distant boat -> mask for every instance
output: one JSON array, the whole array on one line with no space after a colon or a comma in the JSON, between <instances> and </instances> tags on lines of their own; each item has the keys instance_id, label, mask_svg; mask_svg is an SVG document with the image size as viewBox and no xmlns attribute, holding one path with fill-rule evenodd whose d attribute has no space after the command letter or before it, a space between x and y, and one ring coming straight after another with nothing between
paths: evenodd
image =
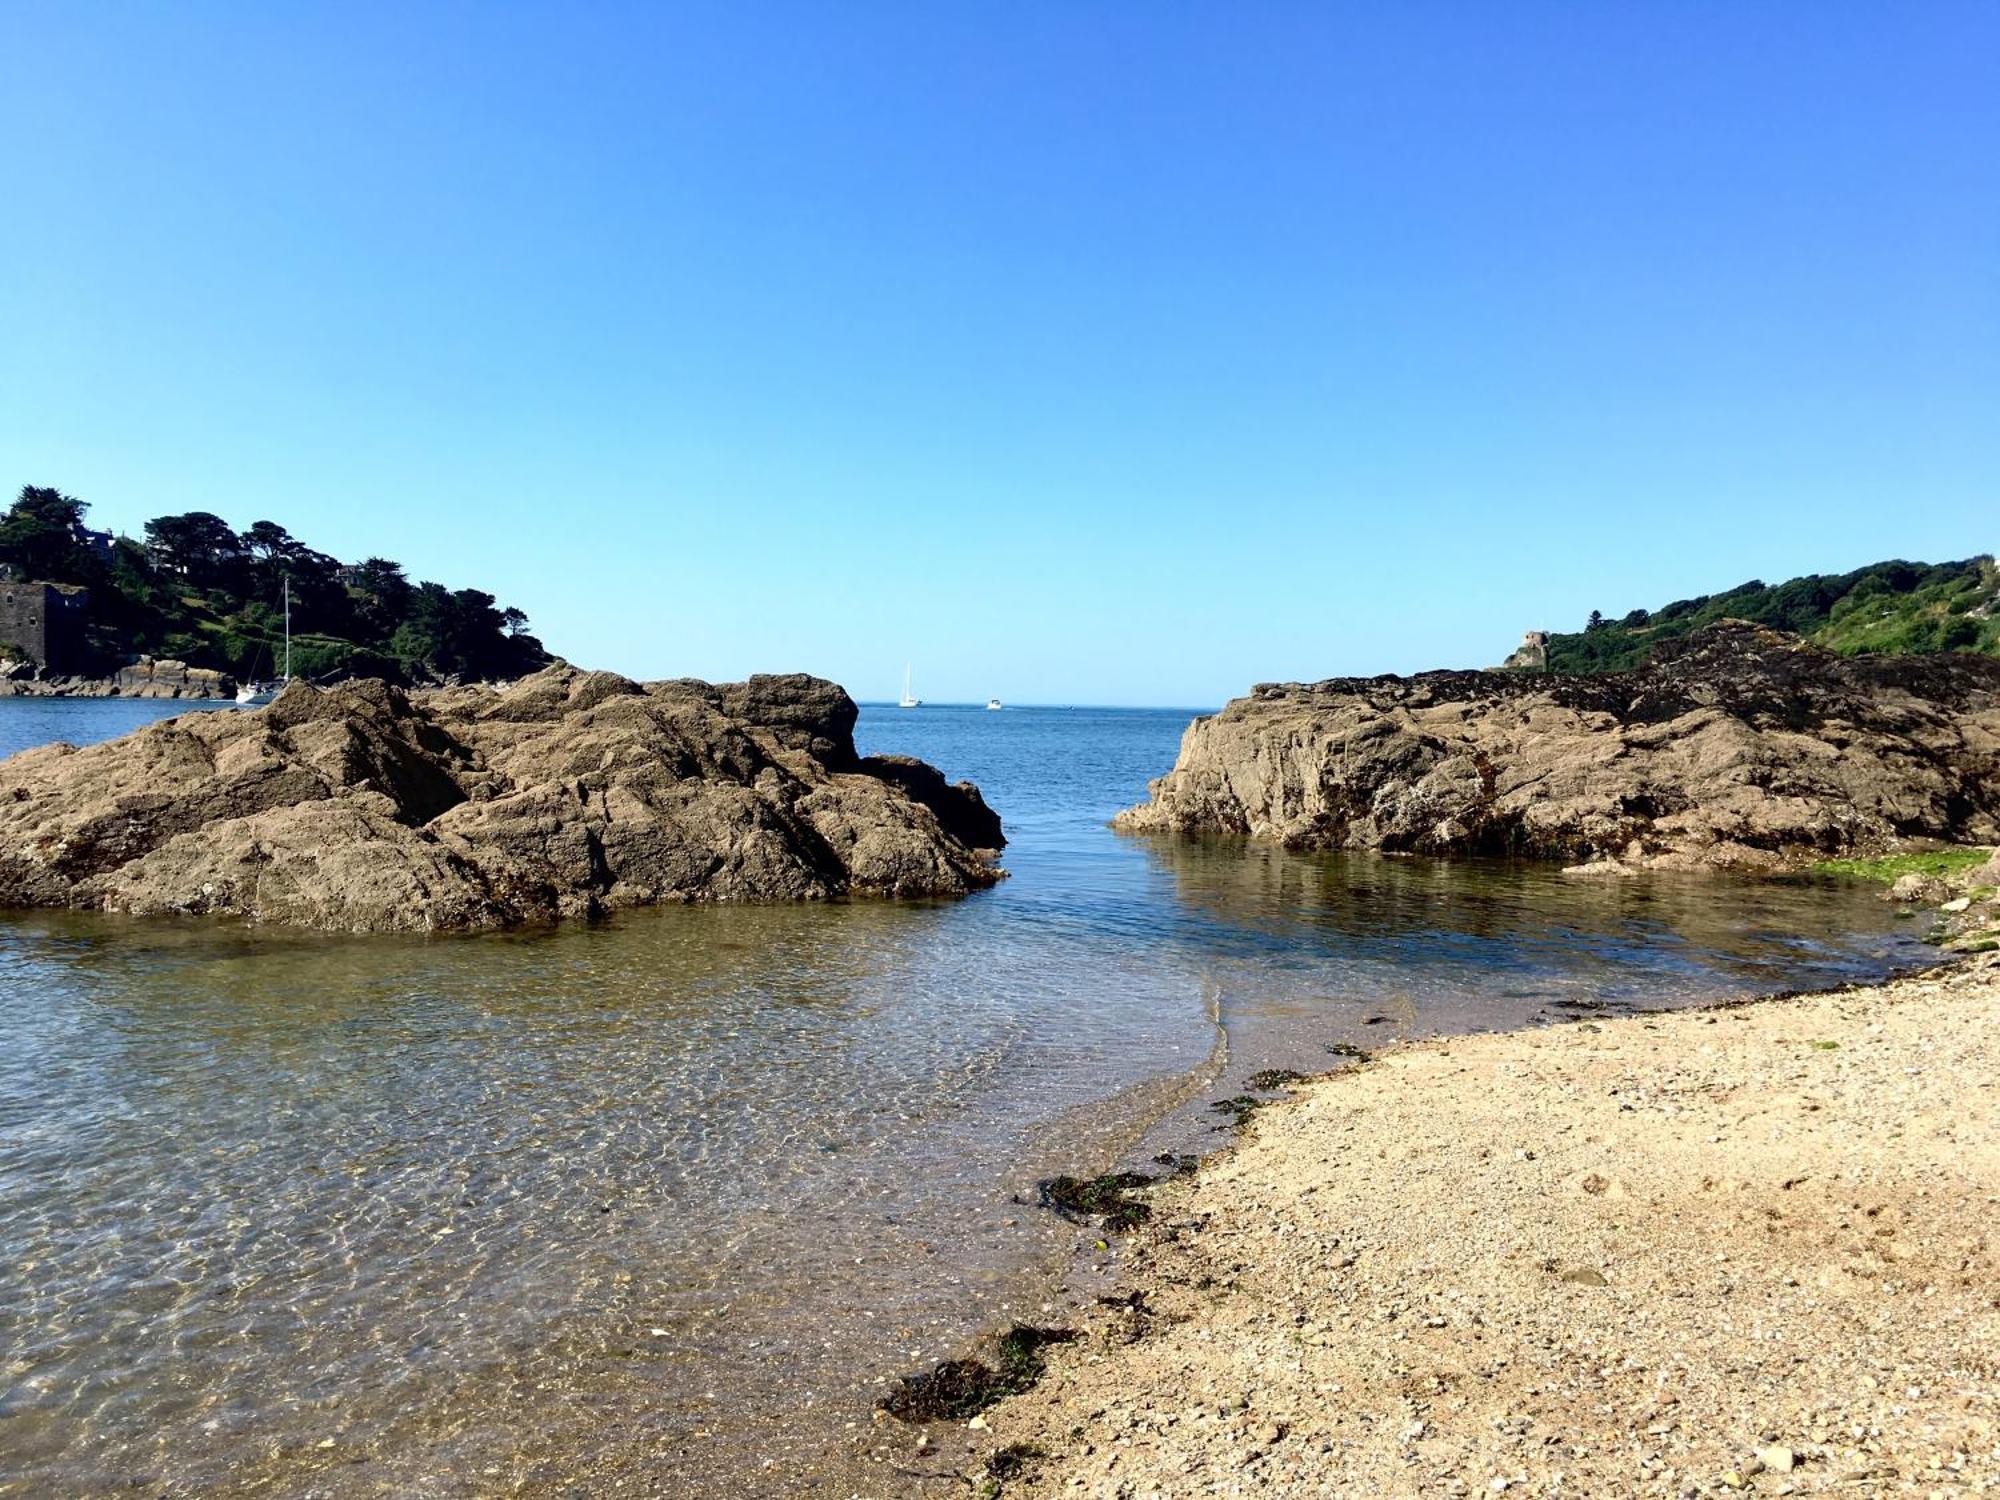
<instances>
[{"instance_id":1,"label":"distant boat","mask_svg":"<svg viewBox=\"0 0 2000 1500\"><path fill-rule=\"evenodd\" d=\"M912 695L911 668L906 664L904 688L898 706L907 709L921 706L921 700Z\"/></svg>"},{"instance_id":2,"label":"distant boat","mask_svg":"<svg viewBox=\"0 0 2000 1500\"><path fill-rule=\"evenodd\" d=\"M988 711L997 711L1001 710L1003 706L1001 701L997 697L990 698L986 706Z\"/></svg>"},{"instance_id":3,"label":"distant boat","mask_svg":"<svg viewBox=\"0 0 2000 1500\"><path fill-rule=\"evenodd\" d=\"M240 686L235 698L236 705L243 707L257 707L271 703L292 679L291 660L289 576L284 581L284 652L282 677L275 683L245 683Z\"/></svg>"}]
</instances>

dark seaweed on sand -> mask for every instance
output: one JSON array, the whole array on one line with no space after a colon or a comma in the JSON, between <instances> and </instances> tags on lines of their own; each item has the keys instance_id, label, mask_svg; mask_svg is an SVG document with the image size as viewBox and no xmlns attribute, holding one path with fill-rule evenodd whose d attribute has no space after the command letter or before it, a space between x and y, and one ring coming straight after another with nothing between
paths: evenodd
<instances>
[{"instance_id":1,"label":"dark seaweed on sand","mask_svg":"<svg viewBox=\"0 0 2000 1500\"><path fill-rule=\"evenodd\" d=\"M1149 1185L1154 1179L1136 1172L1121 1172L1088 1179L1060 1176L1044 1180L1038 1186L1040 1202L1073 1222L1090 1217L1100 1218L1105 1229L1117 1232L1125 1232L1150 1219L1153 1213L1149 1205L1127 1197L1130 1190Z\"/></svg>"},{"instance_id":2,"label":"dark seaweed on sand","mask_svg":"<svg viewBox=\"0 0 2000 1500\"><path fill-rule=\"evenodd\" d=\"M941 1361L930 1371L900 1378L893 1389L877 1403L882 1410L903 1421L914 1422L969 1418L1010 1396L1030 1389L1046 1370L1040 1350L1048 1344L1072 1342L1077 1336L1073 1331L1016 1324L996 1342L996 1366L971 1358Z\"/></svg>"}]
</instances>

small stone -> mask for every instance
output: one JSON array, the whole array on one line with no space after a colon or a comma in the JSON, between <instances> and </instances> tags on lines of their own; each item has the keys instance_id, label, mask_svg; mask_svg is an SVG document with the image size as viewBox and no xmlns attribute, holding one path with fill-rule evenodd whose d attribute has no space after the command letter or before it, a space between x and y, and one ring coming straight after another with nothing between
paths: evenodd
<instances>
[{"instance_id":1,"label":"small stone","mask_svg":"<svg viewBox=\"0 0 2000 1500\"><path fill-rule=\"evenodd\" d=\"M1757 1458L1769 1471L1777 1473L1791 1473L1796 1464L1796 1457L1792 1449L1784 1445L1773 1445L1760 1448L1757 1452Z\"/></svg>"},{"instance_id":2,"label":"small stone","mask_svg":"<svg viewBox=\"0 0 2000 1500\"><path fill-rule=\"evenodd\" d=\"M1261 1446L1269 1447L1276 1444L1285 1436L1286 1428L1283 1424L1274 1421L1261 1424L1256 1431L1256 1439Z\"/></svg>"},{"instance_id":3,"label":"small stone","mask_svg":"<svg viewBox=\"0 0 2000 1500\"><path fill-rule=\"evenodd\" d=\"M1946 913L1956 913L1965 911L1970 905L1970 897L1962 896L1943 903L1940 910Z\"/></svg>"},{"instance_id":4,"label":"small stone","mask_svg":"<svg viewBox=\"0 0 2000 1500\"><path fill-rule=\"evenodd\" d=\"M1743 1489L1747 1482L1743 1474L1732 1469L1720 1476L1719 1482L1724 1486L1731 1489Z\"/></svg>"},{"instance_id":5,"label":"small stone","mask_svg":"<svg viewBox=\"0 0 2000 1500\"><path fill-rule=\"evenodd\" d=\"M1608 1285L1604 1276L1594 1268L1578 1267L1565 1270L1560 1273L1560 1280L1569 1283L1587 1286L1602 1287Z\"/></svg>"},{"instance_id":6,"label":"small stone","mask_svg":"<svg viewBox=\"0 0 2000 1500\"><path fill-rule=\"evenodd\" d=\"M968 1429L982 1431L989 1430L989 1425L984 1415L975 1415L966 1424Z\"/></svg>"}]
</instances>

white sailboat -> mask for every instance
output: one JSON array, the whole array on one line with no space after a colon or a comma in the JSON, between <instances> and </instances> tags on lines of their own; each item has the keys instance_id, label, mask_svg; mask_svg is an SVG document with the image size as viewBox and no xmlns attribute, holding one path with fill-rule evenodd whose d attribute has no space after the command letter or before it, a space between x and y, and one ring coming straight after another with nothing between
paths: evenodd
<instances>
[{"instance_id":1,"label":"white sailboat","mask_svg":"<svg viewBox=\"0 0 2000 1500\"><path fill-rule=\"evenodd\" d=\"M907 709L921 706L921 700L913 696L912 690L911 667L906 663L904 688L898 706Z\"/></svg>"},{"instance_id":2,"label":"white sailboat","mask_svg":"<svg viewBox=\"0 0 2000 1500\"><path fill-rule=\"evenodd\" d=\"M291 656L289 578L284 579L284 652L282 677L275 683L258 684L246 682L240 686L235 701L241 707L258 707L272 702L285 685L292 680Z\"/></svg>"}]
</instances>

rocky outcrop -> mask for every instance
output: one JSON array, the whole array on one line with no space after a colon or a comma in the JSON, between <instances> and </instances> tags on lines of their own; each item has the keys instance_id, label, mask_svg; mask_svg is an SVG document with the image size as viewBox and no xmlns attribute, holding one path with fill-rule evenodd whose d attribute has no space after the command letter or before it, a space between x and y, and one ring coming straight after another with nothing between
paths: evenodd
<instances>
[{"instance_id":1,"label":"rocky outcrop","mask_svg":"<svg viewBox=\"0 0 2000 1500\"><path fill-rule=\"evenodd\" d=\"M136 662L119 670L112 679L119 696L177 699L224 699L233 697L237 690L236 680L228 674L211 669L192 667L180 660L141 656Z\"/></svg>"},{"instance_id":2,"label":"rocky outcrop","mask_svg":"<svg viewBox=\"0 0 2000 1500\"><path fill-rule=\"evenodd\" d=\"M1546 671L1548 666L1548 653L1549 633L1541 630L1531 630L1524 633L1522 643L1501 664L1499 670L1530 671Z\"/></svg>"},{"instance_id":3,"label":"rocky outcrop","mask_svg":"<svg viewBox=\"0 0 2000 1500\"><path fill-rule=\"evenodd\" d=\"M852 746L856 707L839 686L806 676L759 677L726 687L688 681L647 684L561 665L501 690L468 687L415 696L373 680L322 690L296 682L264 711L191 713L84 750L52 744L0 762L0 904L99 908L132 913L214 913L334 931L428 931L501 927L671 901L803 900L863 893L913 897L963 894L998 879L991 856L1005 840L975 787L953 786L920 762L861 760Z\"/></svg>"},{"instance_id":4,"label":"rocky outcrop","mask_svg":"<svg viewBox=\"0 0 2000 1500\"><path fill-rule=\"evenodd\" d=\"M1466 671L1264 686L1187 729L1174 770L1151 785L1151 801L1118 816L1121 829L1232 833L1308 847L1525 855L1622 867L1696 865L1775 869L1825 855L1881 852L1913 839L1988 844L2000 839L2000 661L1966 655L1837 658L1790 635L1739 622L1722 622L1673 643L1636 672L1585 677Z\"/></svg>"},{"instance_id":5,"label":"rocky outcrop","mask_svg":"<svg viewBox=\"0 0 2000 1500\"><path fill-rule=\"evenodd\" d=\"M107 678L47 672L31 662L15 661L0 663L0 697L124 697L203 700L226 700L234 697L238 684L231 674L205 668L191 667L183 661L142 657Z\"/></svg>"}]
</instances>

